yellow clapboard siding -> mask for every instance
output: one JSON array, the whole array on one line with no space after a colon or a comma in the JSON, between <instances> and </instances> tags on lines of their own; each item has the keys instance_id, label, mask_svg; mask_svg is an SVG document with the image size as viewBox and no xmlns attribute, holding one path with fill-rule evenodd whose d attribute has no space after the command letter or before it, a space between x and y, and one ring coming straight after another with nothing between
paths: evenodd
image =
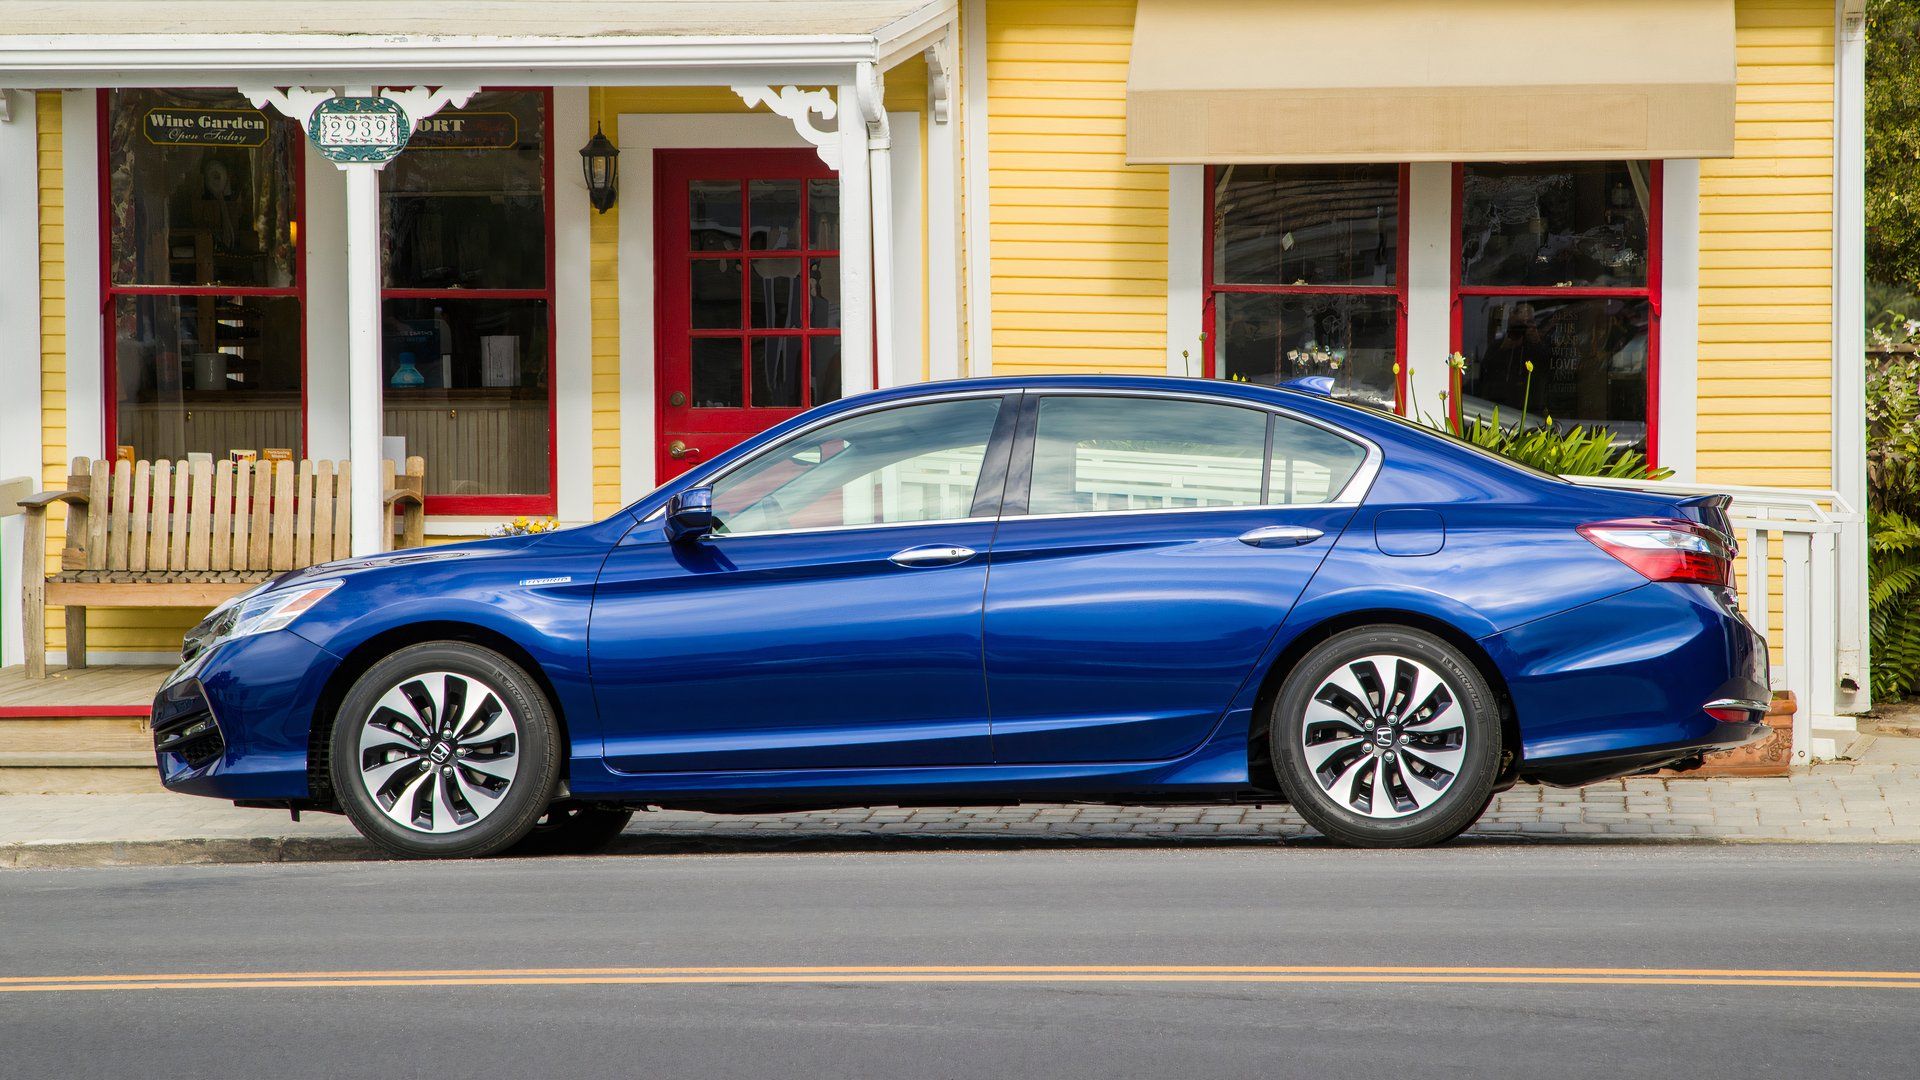
<instances>
[{"instance_id":1,"label":"yellow clapboard siding","mask_svg":"<svg viewBox=\"0 0 1920 1080\"><path fill-rule=\"evenodd\" d=\"M994 372L1164 371L1167 175L1165 168L1125 164L1125 82L1131 47L1133 0L1086 0L1074 3L986 0L986 22Z\"/></svg>"}]
</instances>

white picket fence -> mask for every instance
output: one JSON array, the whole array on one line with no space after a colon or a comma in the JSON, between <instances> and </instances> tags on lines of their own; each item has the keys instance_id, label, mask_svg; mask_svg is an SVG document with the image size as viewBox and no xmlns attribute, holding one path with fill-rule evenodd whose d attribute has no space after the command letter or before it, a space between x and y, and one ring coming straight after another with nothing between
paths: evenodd
<instances>
[{"instance_id":1,"label":"white picket fence","mask_svg":"<svg viewBox=\"0 0 1920 1080\"><path fill-rule=\"evenodd\" d=\"M1772 673L1773 689L1794 691L1798 703L1793 732L1793 764L1800 765L1840 754L1858 731L1852 717L1870 708L1867 650L1864 517L1835 491L1661 482L1634 482L1575 477L1583 485L1639 489L1674 495L1725 494L1733 497L1729 512L1741 550L1740 599L1746 617L1776 648Z\"/></svg>"}]
</instances>

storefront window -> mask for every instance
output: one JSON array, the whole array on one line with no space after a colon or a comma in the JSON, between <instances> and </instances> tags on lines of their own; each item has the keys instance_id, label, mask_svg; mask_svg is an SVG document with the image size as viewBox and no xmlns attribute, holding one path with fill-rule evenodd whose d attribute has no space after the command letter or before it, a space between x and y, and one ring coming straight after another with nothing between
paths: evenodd
<instances>
[{"instance_id":1,"label":"storefront window","mask_svg":"<svg viewBox=\"0 0 1920 1080\"><path fill-rule=\"evenodd\" d=\"M1464 165L1459 169L1459 252L1456 274L1457 349L1467 358L1457 410L1468 419L1497 416L1504 423L1605 426L1629 446L1648 449L1657 335L1653 295L1658 286L1658 165L1646 162L1585 162L1581 163Z\"/></svg>"},{"instance_id":2,"label":"storefront window","mask_svg":"<svg viewBox=\"0 0 1920 1080\"><path fill-rule=\"evenodd\" d=\"M105 189L100 200L107 247L103 273L107 307L110 442L146 459L282 450L302 455L303 312L300 296L299 127L288 120L253 108L231 90L133 89L103 92Z\"/></svg>"},{"instance_id":3,"label":"storefront window","mask_svg":"<svg viewBox=\"0 0 1920 1080\"><path fill-rule=\"evenodd\" d=\"M1235 166L1209 168L1206 307L1208 374L1218 377L1273 385L1309 375L1332 377L1335 395L1397 408L1404 304L1402 170L1396 165Z\"/></svg>"},{"instance_id":4,"label":"storefront window","mask_svg":"<svg viewBox=\"0 0 1920 1080\"><path fill-rule=\"evenodd\" d=\"M381 171L383 233L385 240L383 323L386 435L405 439L405 453L426 458L429 510L441 513L551 513L553 508L551 207L547 94L542 90L481 92L462 109L447 109L422 122L403 153Z\"/></svg>"}]
</instances>

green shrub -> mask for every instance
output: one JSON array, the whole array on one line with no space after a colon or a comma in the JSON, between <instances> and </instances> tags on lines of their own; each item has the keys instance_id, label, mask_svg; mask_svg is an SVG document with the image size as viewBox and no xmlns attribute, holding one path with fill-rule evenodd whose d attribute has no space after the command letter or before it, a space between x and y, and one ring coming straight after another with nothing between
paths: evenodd
<instances>
[{"instance_id":1,"label":"green shrub","mask_svg":"<svg viewBox=\"0 0 1920 1080\"><path fill-rule=\"evenodd\" d=\"M1524 367L1527 375L1518 423L1502 424L1497 406L1490 416L1462 422L1448 414L1436 419L1421 413L1417 418L1423 424L1524 465L1556 475L1645 480L1667 479L1674 474L1669 468L1649 469L1644 453L1619 445L1613 431L1597 426L1556 427L1549 415L1540 427L1527 426L1533 364L1529 360ZM1457 352L1448 358L1450 393L1456 401L1467 359ZM1443 409L1448 401L1443 394Z\"/></svg>"},{"instance_id":2,"label":"green shrub","mask_svg":"<svg viewBox=\"0 0 1920 1080\"><path fill-rule=\"evenodd\" d=\"M1870 568L1869 615L1872 693L1875 699L1889 701L1902 700L1911 694L1920 680L1920 523L1897 512L1883 511L1869 515Z\"/></svg>"}]
</instances>

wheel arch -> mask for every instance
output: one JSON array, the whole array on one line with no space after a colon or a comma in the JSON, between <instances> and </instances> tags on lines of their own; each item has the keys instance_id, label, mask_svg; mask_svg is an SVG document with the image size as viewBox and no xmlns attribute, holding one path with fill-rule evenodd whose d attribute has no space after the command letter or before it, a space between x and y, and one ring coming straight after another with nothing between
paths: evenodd
<instances>
[{"instance_id":1,"label":"wheel arch","mask_svg":"<svg viewBox=\"0 0 1920 1080\"><path fill-rule=\"evenodd\" d=\"M1487 651L1460 627L1429 614L1390 608L1369 608L1334 614L1300 631L1281 650L1263 674L1250 717L1247 737L1249 777L1255 785L1282 791L1270 744L1269 715L1288 677L1314 647L1340 633L1366 626L1391 626L1427 632L1459 650L1473 664L1494 692L1501 719L1504 755L1496 781L1496 790L1503 790L1514 782L1521 764L1519 724L1507 682Z\"/></svg>"},{"instance_id":2,"label":"wheel arch","mask_svg":"<svg viewBox=\"0 0 1920 1080\"><path fill-rule=\"evenodd\" d=\"M570 740L568 721L555 685L541 664L523 647L496 629L452 619L403 624L373 635L350 651L327 680L315 705L308 745L308 775L311 798L319 804L335 805L331 767L331 738L340 705L355 682L378 661L407 646L442 641L456 641L488 648L512 660L536 681L553 711L563 749L559 755L560 777L567 778L570 755L564 751Z\"/></svg>"}]
</instances>

